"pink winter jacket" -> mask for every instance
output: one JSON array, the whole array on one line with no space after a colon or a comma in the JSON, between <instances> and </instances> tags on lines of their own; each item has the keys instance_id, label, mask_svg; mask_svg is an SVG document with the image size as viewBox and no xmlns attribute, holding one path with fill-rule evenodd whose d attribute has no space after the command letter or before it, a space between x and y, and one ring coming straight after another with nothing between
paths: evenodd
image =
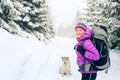
<instances>
[{"instance_id":1,"label":"pink winter jacket","mask_svg":"<svg viewBox=\"0 0 120 80\"><path fill-rule=\"evenodd\" d=\"M99 60L100 56L98 51L91 40L88 39L91 37L92 33L93 32L89 29L87 29L83 35L79 38L77 38L78 43L75 45L75 47L77 58L77 64L79 67L83 65L85 63L86 64L90 64L90 61L88 60L85 61L84 58L85 57L86 58L92 60ZM81 53L76 50L78 46L79 44L80 46L80 44L84 39L85 41L84 40L83 47L84 51L85 49L84 57L82 56ZM91 71L81 70L79 71L82 73L91 73ZM92 70L92 73L96 73L97 71L96 70ZM88 40L85 40L86 38Z\"/></svg>"}]
</instances>

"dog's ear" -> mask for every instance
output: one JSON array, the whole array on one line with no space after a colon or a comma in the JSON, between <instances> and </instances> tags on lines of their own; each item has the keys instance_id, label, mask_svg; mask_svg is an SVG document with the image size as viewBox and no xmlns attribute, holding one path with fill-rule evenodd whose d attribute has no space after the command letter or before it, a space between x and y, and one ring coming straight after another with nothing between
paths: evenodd
<instances>
[{"instance_id":1,"label":"dog's ear","mask_svg":"<svg viewBox=\"0 0 120 80\"><path fill-rule=\"evenodd\" d=\"M69 57L66 58L69 59Z\"/></svg>"},{"instance_id":2,"label":"dog's ear","mask_svg":"<svg viewBox=\"0 0 120 80\"><path fill-rule=\"evenodd\" d=\"M61 59L64 59L64 57L61 57Z\"/></svg>"}]
</instances>

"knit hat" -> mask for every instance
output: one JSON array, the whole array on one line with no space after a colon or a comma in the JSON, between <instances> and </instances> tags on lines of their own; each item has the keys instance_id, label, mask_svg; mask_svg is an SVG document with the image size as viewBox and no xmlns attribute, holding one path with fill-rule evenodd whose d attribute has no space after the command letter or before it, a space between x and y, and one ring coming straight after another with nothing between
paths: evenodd
<instances>
[{"instance_id":1,"label":"knit hat","mask_svg":"<svg viewBox=\"0 0 120 80\"><path fill-rule=\"evenodd\" d=\"M75 30L77 28L81 28L85 31L87 28L87 26L86 25L82 23L78 23L75 27Z\"/></svg>"}]
</instances>

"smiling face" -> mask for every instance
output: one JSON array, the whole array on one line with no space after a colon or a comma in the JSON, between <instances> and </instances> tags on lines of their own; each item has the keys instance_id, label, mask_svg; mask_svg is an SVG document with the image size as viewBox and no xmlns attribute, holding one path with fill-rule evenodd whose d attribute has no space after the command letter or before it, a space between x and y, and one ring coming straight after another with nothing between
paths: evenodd
<instances>
[{"instance_id":1,"label":"smiling face","mask_svg":"<svg viewBox=\"0 0 120 80\"><path fill-rule=\"evenodd\" d=\"M76 37L78 37L78 38L82 36L83 35L85 31L81 28L76 28L75 31Z\"/></svg>"}]
</instances>

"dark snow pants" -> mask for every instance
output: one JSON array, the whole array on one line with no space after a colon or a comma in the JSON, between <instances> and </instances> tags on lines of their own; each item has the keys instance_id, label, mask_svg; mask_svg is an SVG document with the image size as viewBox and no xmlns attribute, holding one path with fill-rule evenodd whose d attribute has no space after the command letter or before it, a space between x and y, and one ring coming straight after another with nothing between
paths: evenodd
<instances>
[{"instance_id":1,"label":"dark snow pants","mask_svg":"<svg viewBox=\"0 0 120 80\"><path fill-rule=\"evenodd\" d=\"M89 73L82 73L82 80L96 80L97 74L98 73L87 74Z\"/></svg>"}]
</instances>

